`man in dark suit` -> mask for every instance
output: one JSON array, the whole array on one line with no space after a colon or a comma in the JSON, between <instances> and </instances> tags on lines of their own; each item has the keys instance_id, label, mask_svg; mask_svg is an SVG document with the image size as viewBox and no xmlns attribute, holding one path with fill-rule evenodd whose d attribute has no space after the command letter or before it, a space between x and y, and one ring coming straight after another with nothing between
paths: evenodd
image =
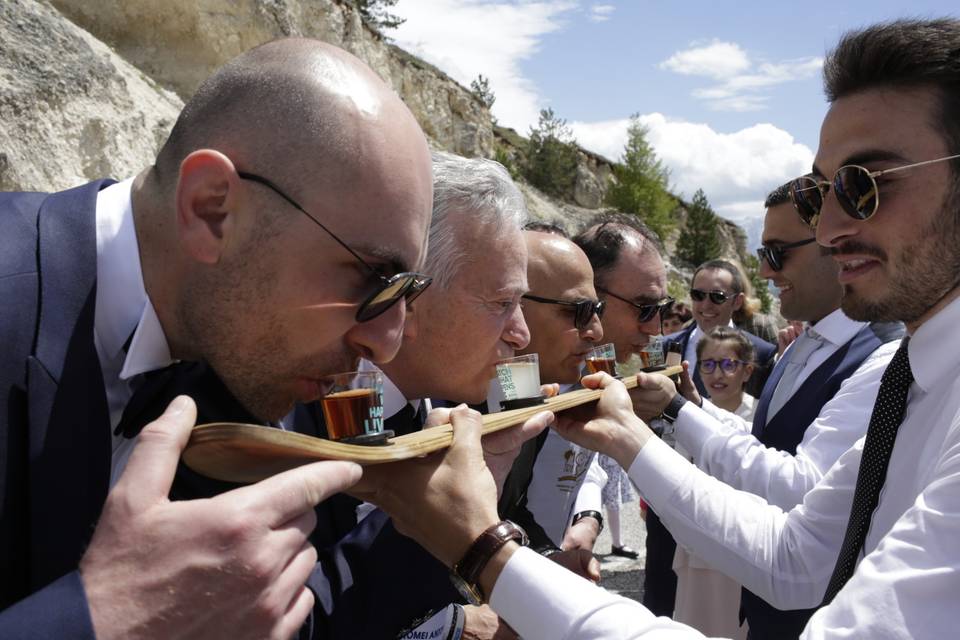
<instances>
[{"instance_id":1,"label":"man in dark suit","mask_svg":"<svg viewBox=\"0 0 960 640\"><path fill-rule=\"evenodd\" d=\"M247 411L263 420L278 421L296 402L317 399L321 374L352 369L361 355L376 361L390 360L399 346L405 314L404 297L429 283L412 272L422 261L431 200L429 150L416 122L394 93L359 60L333 47L305 39L264 44L231 62L204 83L185 108L153 166L126 182L100 181L58 194L5 194L0 197L6 232L0 240L0 315L0 577L0 635L7 637L127 637L134 631L158 639L193 634L238 637L290 637L310 612L315 596L304 586L318 558L306 537L315 524L314 503L355 481L359 471L343 464L311 466L202 502L166 502L165 494L183 439L173 442L168 418L145 429L136 448L111 434L143 375L178 361L207 360ZM336 594L334 586L320 584L316 595L325 610ZM112 465L116 480L129 458L127 472L108 498ZM192 415L192 403L184 400L175 407Z\"/></svg>"},{"instance_id":2,"label":"man in dark suit","mask_svg":"<svg viewBox=\"0 0 960 640\"><path fill-rule=\"evenodd\" d=\"M696 347L701 337L717 326L732 326L733 313L742 307L745 300L744 285L740 271L736 266L726 260L711 260L700 265L694 272L690 292L694 323L678 333L667 337L664 348L675 342L681 346L683 359L689 362L694 382L700 394L709 398L709 390L705 388L697 367ZM776 354L776 346L744 330L744 335L753 343L756 353L756 367L746 387L747 392L755 396L759 396Z\"/></svg>"},{"instance_id":3,"label":"man in dark suit","mask_svg":"<svg viewBox=\"0 0 960 640\"><path fill-rule=\"evenodd\" d=\"M802 335L783 354L760 396L752 425L739 425L739 419L702 398L689 386L684 395L700 404L708 415L699 420L685 414L674 423L676 440L700 468L730 485L755 494L787 511L799 504L826 472L865 432L883 372L897 348L904 329L901 323L854 322L840 309L842 289L837 280L838 267L827 252L816 244L813 231L796 215L786 184L767 196L760 270L780 291L781 313L788 319L807 323ZM741 605L753 640L796 639L815 609L780 611L745 589ZM662 392L634 392L634 397L647 415L660 414L677 391L658 384Z\"/></svg>"}]
</instances>

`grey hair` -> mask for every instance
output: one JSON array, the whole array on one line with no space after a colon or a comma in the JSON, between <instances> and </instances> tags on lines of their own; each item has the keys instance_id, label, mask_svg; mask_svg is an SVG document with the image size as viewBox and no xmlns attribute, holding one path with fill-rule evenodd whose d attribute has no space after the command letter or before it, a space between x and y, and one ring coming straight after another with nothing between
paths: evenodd
<instances>
[{"instance_id":1,"label":"grey hair","mask_svg":"<svg viewBox=\"0 0 960 640\"><path fill-rule=\"evenodd\" d=\"M476 225L488 227L495 233L515 231L520 233L527 220L527 212L523 196L502 164L488 159L469 159L449 153L435 151L432 155L434 190L433 211L429 234L429 246L424 271L434 277L434 286L446 287L466 261L464 247L473 237L463 233L463 226L457 223L468 218Z\"/></svg>"}]
</instances>

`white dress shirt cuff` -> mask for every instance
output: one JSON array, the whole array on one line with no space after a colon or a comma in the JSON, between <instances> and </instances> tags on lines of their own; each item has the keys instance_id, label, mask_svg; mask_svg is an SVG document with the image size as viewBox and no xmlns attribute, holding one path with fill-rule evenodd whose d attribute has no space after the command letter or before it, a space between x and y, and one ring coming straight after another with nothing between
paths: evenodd
<instances>
[{"instance_id":1,"label":"white dress shirt cuff","mask_svg":"<svg viewBox=\"0 0 960 640\"><path fill-rule=\"evenodd\" d=\"M674 437L677 443L697 461L701 459L704 445L711 438L720 434L729 435L733 432L750 434L751 426L743 418L718 407L705 398L702 407L698 407L691 403L687 403L681 410L675 425Z\"/></svg>"},{"instance_id":2,"label":"white dress shirt cuff","mask_svg":"<svg viewBox=\"0 0 960 640\"><path fill-rule=\"evenodd\" d=\"M690 462L658 438L650 438L638 453L628 470L628 475L637 487L645 500L658 510L669 501L678 489L686 484L687 477L695 469ZM681 409L680 416L696 408L688 404Z\"/></svg>"}]
</instances>

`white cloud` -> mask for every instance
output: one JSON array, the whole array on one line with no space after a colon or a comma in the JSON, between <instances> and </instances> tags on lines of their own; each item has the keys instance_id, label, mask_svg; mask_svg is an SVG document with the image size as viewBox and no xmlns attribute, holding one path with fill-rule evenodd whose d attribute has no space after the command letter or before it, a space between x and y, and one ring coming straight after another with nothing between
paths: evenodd
<instances>
[{"instance_id":1,"label":"white cloud","mask_svg":"<svg viewBox=\"0 0 960 640\"><path fill-rule=\"evenodd\" d=\"M695 45L686 50L678 52L660 64L659 68L686 75L706 76L720 83L693 90L691 95L705 102L710 109L722 111L754 111L766 109L768 96L763 94L762 90L784 83L808 78L818 73L822 67L823 59L818 57L805 58L774 63L762 62L756 65L738 44L715 40L707 46Z\"/></svg>"},{"instance_id":2,"label":"white cloud","mask_svg":"<svg viewBox=\"0 0 960 640\"><path fill-rule=\"evenodd\" d=\"M536 54L542 36L563 28L563 16L577 7L576 2L555 0L514 4L501 0L418 0L398 3L391 11L407 20L390 35L399 46L435 65L466 87L481 73L488 78L496 99L492 112L501 122L525 134L530 126L537 123L539 111L546 102L539 94L535 85L521 73L519 62Z\"/></svg>"},{"instance_id":3,"label":"white cloud","mask_svg":"<svg viewBox=\"0 0 960 640\"><path fill-rule=\"evenodd\" d=\"M770 124L759 124L731 133L719 133L706 124L672 120L657 112L640 116L640 121L649 128L648 140L663 163L671 172L671 187L678 194L689 200L698 188L702 188L716 211L732 219L763 215L762 201L768 192L783 182L810 170L814 155L808 147L795 141L791 134ZM579 144L612 159L619 159L627 138L628 118L594 123L572 122L571 127Z\"/></svg>"},{"instance_id":4,"label":"white cloud","mask_svg":"<svg viewBox=\"0 0 960 640\"><path fill-rule=\"evenodd\" d=\"M610 19L611 15L615 10L615 6L608 4L598 4L590 7L588 17L590 21L599 23L600 22L604 22Z\"/></svg>"},{"instance_id":5,"label":"white cloud","mask_svg":"<svg viewBox=\"0 0 960 640\"><path fill-rule=\"evenodd\" d=\"M707 46L696 46L686 50L678 52L660 64L660 68L686 75L703 75L720 79L745 71L750 68L751 64L747 55L736 43L731 43L715 40Z\"/></svg>"}]
</instances>

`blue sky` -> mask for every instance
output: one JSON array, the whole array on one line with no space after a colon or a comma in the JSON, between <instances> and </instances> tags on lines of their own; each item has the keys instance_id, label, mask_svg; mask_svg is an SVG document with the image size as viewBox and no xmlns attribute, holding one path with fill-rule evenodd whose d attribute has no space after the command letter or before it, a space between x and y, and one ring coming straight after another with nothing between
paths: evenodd
<instances>
[{"instance_id":1,"label":"blue sky","mask_svg":"<svg viewBox=\"0 0 960 640\"><path fill-rule=\"evenodd\" d=\"M393 11L408 21L391 34L397 44L431 62L465 85L480 73L488 77L498 99L492 111L500 123L526 134L541 108L550 107L571 124L579 144L616 160L623 148L628 117L636 112L650 129L650 141L671 172L673 190L688 198L701 187L718 213L735 220L761 217L763 196L773 187L809 169L816 148L820 122L827 108L822 94L820 72L823 56L846 30L894 17L960 16L957 1L913 0L909 3L880 0L803 4L778 1L610 1L400 0Z\"/></svg>"}]
</instances>

